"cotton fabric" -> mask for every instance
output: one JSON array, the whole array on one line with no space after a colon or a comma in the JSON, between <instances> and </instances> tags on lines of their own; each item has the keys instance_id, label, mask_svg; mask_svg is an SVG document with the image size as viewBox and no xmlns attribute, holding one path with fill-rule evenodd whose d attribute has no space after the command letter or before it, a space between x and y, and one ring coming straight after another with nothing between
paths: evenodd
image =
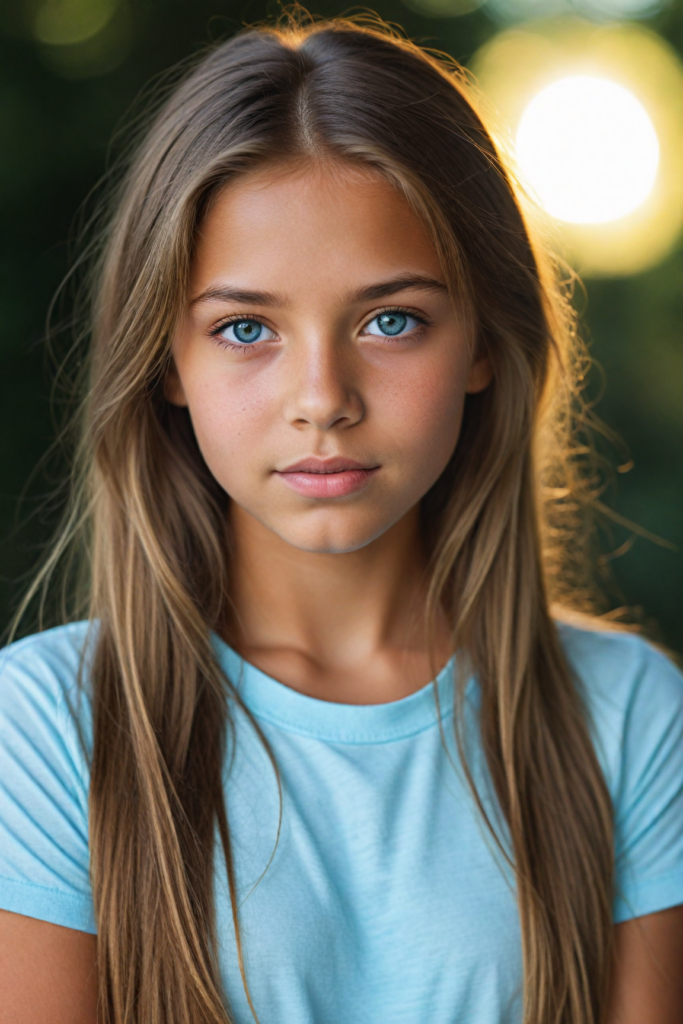
<instances>
[{"instance_id":1,"label":"cotton fabric","mask_svg":"<svg viewBox=\"0 0 683 1024\"><path fill-rule=\"evenodd\" d=\"M268 739L280 769L283 789L282 826L274 856L279 807L277 786L270 762L244 712L235 706L236 736L233 762L226 761L225 786L235 854L247 975L260 1024L516 1024L521 1020L521 943L512 872L482 823L459 766L452 725L454 691L452 662L426 687L400 701L364 706L331 703L304 696L260 672L215 637L216 656ZM0 652L0 908L89 932L96 932L89 878L87 798L92 730L86 652L84 686L77 688L78 665L86 641L87 623L76 623L30 637ZM597 751L615 807L617 839L615 922L683 903L683 678L670 661L637 636L587 631L561 624L560 636L583 689ZM217 859L215 877L221 972L237 1024L252 1021L239 974L224 868ZM478 688L472 679L466 689L465 727L475 775L492 816L497 812L477 737Z\"/></svg>"}]
</instances>

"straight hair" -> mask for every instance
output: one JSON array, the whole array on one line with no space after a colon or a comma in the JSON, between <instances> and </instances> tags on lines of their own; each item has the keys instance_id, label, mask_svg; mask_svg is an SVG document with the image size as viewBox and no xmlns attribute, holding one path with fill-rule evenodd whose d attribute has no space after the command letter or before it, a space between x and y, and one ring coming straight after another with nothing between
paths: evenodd
<instances>
[{"instance_id":1,"label":"straight hair","mask_svg":"<svg viewBox=\"0 0 683 1024\"><path fill-rule=\"evenodd\" d=\"M167 403L163 391L174 330L186 296L196 230L217 192L254 169L301 160L359 166L391 182L423 220L432 238L454 299L474 328L474 343L490 357L494 377L487 390L467 398L461 433L445 472L421 502L422 525L429 554L429 619L446 612L461 667L454 729L478 810L514 867L523 949L523 1024L601 1024L605 1015L612 955L613 824L610 799L591 739L581 687L566 661L551 611L553 602L584 609L588 592L586 509L591 493L580 465L584 416L580 388L587 360L554 265L533 240L512 179L480 116L465 74L453 61L417 47L377 20L306 20L295 14L278 26L248 29L203 55L157 111L118 186L97 267L90 315L92 336L72 504L62 533L34 589L46 585L64 551L81 551L87 616L96 627L89 674L94 713L90 797L91 872L97 921L101 1021L105 1024L226 1024L233 1019L220 981L213 890L216 838L228 878L240 972L255 1019L243 958L223 768L232 743L231 701L240 699L216 661L210 634L230 621L229 498L212 477L199 452L187 411ZM491 822L469 769L461 713L465 674L476 673L481 693L480 738L503 819Z\"/></svg>"}]
</instances>

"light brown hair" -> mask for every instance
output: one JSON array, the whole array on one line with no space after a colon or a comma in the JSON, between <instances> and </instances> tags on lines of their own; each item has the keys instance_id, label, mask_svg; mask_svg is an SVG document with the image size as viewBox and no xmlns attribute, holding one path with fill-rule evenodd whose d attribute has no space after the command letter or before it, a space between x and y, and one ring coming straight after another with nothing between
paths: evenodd
<instances>
[{"instance_id":1,"label":"light brown hair","mask_svg":"<svg viewBox=\"0 0 683 1024\"><path fill-rule=\"evenodd\" d=\"M380 26L337 20L247 30L205 55L160 108L119 187L98 270L92 312L92 343L74 507L47 571L71 543L87 551L88 618L98 623L92 669L94 736L90 798L91 869L97 919L102 1018L105 1024L224 1024L231 1019L219 978L213 906L214 835L219 835L230 887L240 964L239 925L222 770L231 735L226 681L213 654L209 631L223 629L230 605L230 553L225 525L229 499L209 473L196 445L187 411L170 405L162 393L173 331L185 296L196 228L212 196L234 178L266 163L299 158L348 161L372 168L399 189L430 229L453 293L477 326L477 344L489 354L495 375L490 388L467 399L462 432L449 466L422 502L424 532L431 556L430 610L447 609L454 645L480 680L482 742L512 850L523 944L525 1024L601 1024L610 974L613 849L610 801L589 734L580 688L566 662L550 612L552 600L583 606L586 580L581 508L588 494L577 466L580 382L585 363L568 302L554 281L553 268L532 241L507 170L478 114L462 70Z\"/></svg>"}]
</instances>

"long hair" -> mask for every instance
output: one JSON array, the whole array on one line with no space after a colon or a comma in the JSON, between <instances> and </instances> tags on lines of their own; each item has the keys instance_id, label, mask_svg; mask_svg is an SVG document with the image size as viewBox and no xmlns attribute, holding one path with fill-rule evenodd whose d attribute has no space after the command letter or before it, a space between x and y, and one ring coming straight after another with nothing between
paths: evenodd
<instances>
[{"instance_id":1,"label":"long hair","mask_svg":"<svg viewBox=\"0 0 683 1024\"><path fill-rule=\"evenodd\" d=\"M583 604L585 550L579 535L585 488L577 464L583 356L566 297L555 282L553 267L532 241L510 177L478 113L463 71L445 58L426 52L381 25L335 20L247 30L205 54L161 106L118 188L98 268L92 308L92 339L74 505L57 551L78 543L87 555L89 618L98 623L92 668L94 731L90 801L91 870L97 920L102 1020L107 1024L226 1024L231 1018L219 977L212 889L216 835L228 875L242 976L239 923L222 769L231 734L229 688L212 651L209 632L225 623L230 599L230 555L226 526L229 499L211 476L198 450L187 411L170 405L162 394L173 332L185 297L196 228L217 190L255 168L292 159L345 161L374 170L400 191L430 231L453 295L476 326L478 346L489 355L495 379L485 391L467 398L462 431L447 469L422 502L422 523L430 557L429 613L449 616L453 648L478 679L481 691L481 738L508 836L488 821L514 865L523 948L525 1024L600 1024L604 1016L610 974L613 842L610 801L591 740L579 683L568 668L549 609L553 600Z\"/></svg>"}]
</instances>

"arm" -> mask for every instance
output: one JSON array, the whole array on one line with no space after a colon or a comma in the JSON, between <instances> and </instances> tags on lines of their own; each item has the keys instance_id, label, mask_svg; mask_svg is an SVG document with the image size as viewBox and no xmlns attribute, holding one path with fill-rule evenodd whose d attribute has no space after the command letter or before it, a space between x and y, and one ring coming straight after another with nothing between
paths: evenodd
<instances>
[{"instance_id":1,"label":"arm","mask_svg":"<svg viewBox=\"0 0 683 1024\"><path fill-rule=\"evenodd\" d=\"M97 1023L97 1010L96 936L10 912L0 910L0 1024L93 1024Z\"/></svg>"},{"instance_id":2,"label":"arm","mask_svg":"<svg viewBox=\"0 0 683 1024\"><path fill-rule=\"evenodd\" d=\"M615 950L616 958L611 1007L606 1024L681 1024L683 1020L683 906L678 906L617 924L615 931Z\"/></svg>"}]
</instances>

